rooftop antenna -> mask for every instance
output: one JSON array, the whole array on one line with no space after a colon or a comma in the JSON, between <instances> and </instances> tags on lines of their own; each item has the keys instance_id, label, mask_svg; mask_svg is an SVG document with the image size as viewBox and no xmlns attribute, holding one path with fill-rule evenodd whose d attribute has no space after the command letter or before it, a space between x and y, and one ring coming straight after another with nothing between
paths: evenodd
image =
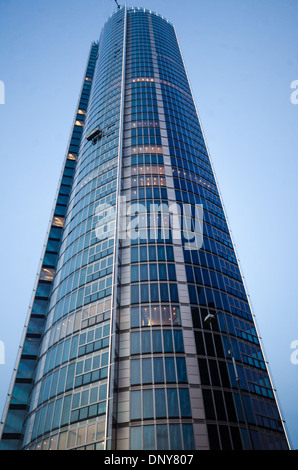
<instances>
[{"instance_id":1,"label":"rooftop antenna","mask_svg":"<svg viewBox=\"0 0 298 470\"><path fill-rule=\"evenodd\" d=\"M118 9L120 9L120 5L119 5L117 0L115 0L115 2L117 6Z\"/></svg>"}]
</instances>

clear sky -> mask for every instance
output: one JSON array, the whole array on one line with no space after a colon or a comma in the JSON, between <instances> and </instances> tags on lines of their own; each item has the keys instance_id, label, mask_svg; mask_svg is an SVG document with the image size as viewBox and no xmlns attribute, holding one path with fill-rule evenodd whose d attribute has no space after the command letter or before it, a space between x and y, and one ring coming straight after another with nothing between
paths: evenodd
<instances>
[{"instance_id":1,"label":"clear sky","mask_svg":"<svg viewBox=\"0 0 298 470\"><path fill-rule=\"evenodd\" d=\"M129 3L159 12L175 25L209 149L213 162L265 352L293 448L298 448L298 364L291 362L291 343L298 339L297 290L297 243L298 105L291 102L291 83L298 78L298 0L145 0L140 3ZM0 408L3 409L29 304L81 84L91 41L98 39L103 22L115 9L115 0L0 0L0 79L5 85L5 104L0 104L0 200L1 222L0 239L1 275L0 340L5 344L5 364L0 364Z\"/></svg>"}]
</instances>

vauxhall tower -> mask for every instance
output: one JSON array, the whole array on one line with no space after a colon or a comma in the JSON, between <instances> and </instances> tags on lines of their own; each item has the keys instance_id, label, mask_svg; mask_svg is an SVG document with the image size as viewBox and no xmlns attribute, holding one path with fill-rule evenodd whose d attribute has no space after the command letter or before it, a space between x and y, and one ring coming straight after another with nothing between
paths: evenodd
<instances>
[{"instance_id":1,"label":"vauxhall tower","mask_svg":"<svg viewBox=\"0 0 298 470\"><path fill-rule=\"evenodd\" d=\"M168 20L156 13L144 9L124 6L118 9L105 23L98 42L94 42L91 47L36 281L4 413L1 431L1 449L115 449L210 450L289 449L288 441L240 270L225 213L188 79L175 29Z\"/></svg>"}]
</instances>

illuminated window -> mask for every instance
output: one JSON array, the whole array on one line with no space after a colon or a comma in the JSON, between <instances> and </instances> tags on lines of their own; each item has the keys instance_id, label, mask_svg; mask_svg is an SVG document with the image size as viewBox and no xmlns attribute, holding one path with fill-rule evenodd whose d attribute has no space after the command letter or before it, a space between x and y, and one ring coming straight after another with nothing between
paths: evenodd
<instances>
[{"instance_id":1,"label":"illuminated window","mask_svg":"<svg viewBox=\"0 0 298 470\"><path fill-rule=\"evenodd\" d=\"M65 220L64 217L62 217L54 216L52 225L56 227L63 227L64 225Z\"/></svg>"},{"instance_id":2,"label":"illuminated window","mask_svg":"<svg viewBox=\"0 0 298 470\"><path fill-rule=\"evenodd\" d=\"M48 281L52 281L54 277L55 271L54 269L50 268L42 268L42 270L40 276L40 280Z\"/></svg>"}]
</instances>

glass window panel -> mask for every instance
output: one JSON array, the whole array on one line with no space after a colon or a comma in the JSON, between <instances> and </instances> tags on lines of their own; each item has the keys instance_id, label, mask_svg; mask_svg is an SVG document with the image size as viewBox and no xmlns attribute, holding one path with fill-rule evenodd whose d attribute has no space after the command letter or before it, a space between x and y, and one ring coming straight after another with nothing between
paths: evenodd
<instances>
[{"instance_id":1,"label":"glass window panel","mask_svg":"<svg viewBox=\"0 0 298 470\"><path fill-rule=\"evenodd\" d=\"M161 283L160 286L160 291L161 301L163 302L167 302L169 301L168 288L168 284L164 283Z\"/></svg>"},{"instance_id":2,"label":"glass window panel","mask_svg":"<svg viewBox=\"0 0 298 470\"><path fill-rule=\"evenodd\" d=\"M159 325L160 325L160 308L157 306L153 306L151 309L151 322L152 326Z\"/></svg>"},{"instance_id":3,"label":"glass window panel","mask_svg":"<svg viewBox=\"0 0 298 470\"><path fill-rule=\"evenodd\" d=\"M169 425L170 439L170 449L173 450L182 450L182 445L181 434L180 425L178 424L171 424Z\"/></svg>"},{"instance_id":4,"label":"glass window panel","mask_svg":"<svg viewBox=\"0 0 298 470\"><path fill-rule=\"evenodd\" d=\"M67 431L62 433L59 436L58 450L64 450L66 449L67 439L68 432Z\"/></svg>"},{"instance_id":5,"label":"glass window panel","mask_svg":"<svg viewBox=\"0 0 298 470\"><path fill-rule=\"evenodd\" d=\"M161 358L155 358L153 359L154 369L154 383L164 383L164 376L163 359Z\"/></svg>"},{"instance_id":6,"label":"glass window panel","mask_svg":"<svg viewBox=\"0 0 298 470\"><path fill-rule=\"evenodd\" d=\"M186 383L187 381L187 372L186 367L185 358L176 358L177 374L178 382L181 383Z\"/></svg>"},{"instance_id":7,"label":"glass window panel","mask_svg":"<svg viewBox=\"0 0 298 470\"><path fill-rule=\"evenodd\" d=\"M149 293L148 284L141 284L141 302L144 303L149 301Z\"/></svg>"},{"instance_id":8,"label":"glass window panel","mask_svg":"<svg viewBox=\"0 0 298 470\"><path fill-rule=\"evenodd\" d=\"M168 390L167 388L167 392L168 412L168 416L171 417L178 417L179 415L178 398L176 389L169 388Z\"/></svg>"},{"instance_id":9,"label":"glass window panel","mask_svg":"<svg viewBox=\"0 0 298 470\"><path fill-rule=\"evenodd\" d=\"M31 316L28 327L27 333L32 334L41 334L42 332L43 327L44 323L44 318L39 318L32 316Z\"/></svg>"},{"instance_id":10,"label":"glass window panel","mask_svg":"<svg viewBox=\"0 0 298 470\"><path fill-rule=\"evenodd\" d=\"M148 279L148 265L146 264L141 264L140 267L140 280L143 281L147 281Z\"/></svg>"},{"instance_id":11,"label":"glass window panel","mask_svg":"<svg viewBox=\"0 0 298 470\"><path fill-rule=\"evenodd\" d=\"M158 280L157 269L157 265L152 263L152 264L149 265L150 273L150 279L151 281Z\"/></svg>"},{"instance_id":12,"label":"glass window panel","mask_svg":"<svg viewBox=\"0 0 298 470\"><path fill-rule=\"evenodd\" d=\"M159 330L153 330L152 333L153 351L154 353L158 353L162 352L162 348L161 331Z\"/></svg>"},{"instance_id":13,"label":"glass window panel","mask_svg":"<svg viewBox=\"0 0 298 470\"><path fill-rule=\"evenodd\" d=\"M48 281L52 281L54 278L55 270L51 268L42 268L40 276L40 280Z\"/></svg>"},{"instance_id":14,"label":"glass window panel","mask_svg":"<svg viewBox=\"0 0 298 470\"><path fill-rule=\"evenodd\" d=\"M56 395L58 380L60 370L56 370L53 375L53 379L52 381L50 394L50 398Z\"/></svg>"},{"instance_id":15,"label":"glass window panel","mask_svg":"<svg viewBox=\"0 0 298 470\"><path fill-rule=\"evenodd\" d=\"M140 420L141 418L141 391L131 391L130 398L130 416L132 420Z\"/></svg>"},{"instance_id":16,"label":"glass window panel","mask_svg":"<svg viewBox=\"0 0 298 470\"><path fill-rule=\"evenodd\" d=\"M95 441L96 435L96 424L91 424L93 425L89 425L87 429L87 443Z\"/></svg>"},{"instance_id":17,"label":"glass window panel","mask_svg":"<svg viewBox=\"0 0 298 470\"><path fill-rule=\"evenodd\" d=\"M152 383L152 363L151 359L142 359L142 382L143 384L148 383Z\"/></svg>"},{"instance_id":18,"label":"glass window panel","mask_svg":"<svg viewBox=\"0 0 298 470\"><path fill-rule=\"evenodd\" d=\"M68 434L67 447L68 448L70 448L75 447L76 441L76 430L70 430Z\"/></svg>"},{"instance_id":19,"label":"glass window panel","mask_svg":"<svg viewBox=\"0 0 298 470\"><path fill-rule=\"evenodd\" d=\"M180 388L179 391L179 396L181 415L183 417L191 417L191 410L190 401L189 390L185 388Z\"/></svg>"},{"instance_id":20,"label":"glass window panel","mask_svg":"<svg viewBox=\"0 0 298 470\"><path fill-rule=\"evenodd\" d=\"M107 384L104 384L100 386L99 400L101 401L102 400L106 399L107 395Z\"/></svg>"},{"instance_id":21,"label":"glass window panel","mask_svg":"<svg viewBox=\"0 0 298 470\"><path fill-rule=\"evenodd\" d=\"M66 385L65 391L66 390L68 390L72 388L73 387L73 383L75 370L75 363L69 365L67 376Z\"/></svg>"},{"instance_id":22,"label":"glass window panel","mask_svg":"<svg viewBox=\"0 0 298 470\"><path fill-rule=\"evenodd\" d=\"M169 448L168 443L168 430L167 425L157 425L156 428L156 434L157 446L157 450L166 450Z\"/></svg>"},{"instance_id":23,"label":"glass window panel","mask_svg":"<svg viewBox=\"0 0 298 470\"><path fill-rule=\"evenodd\" d=\"M131 303L139 303L139 285L132 285L131 288Z\"/></svg>"},{"instance_id":24,"label":"glass window panel","mask_svg":"<svg viewBox=\"0 0 298 470\"><path fill-rule=\"evenodd\" d=\"M166 416L166 409L165 390L163 389L155 389L155 410L156 418L165 418Z\"/></svg>"},{"instance_id":25,"label":"glass window panel","mask_svg":"<svg viewBox=\"0 0 298 470\"><path fill-rule=\"evenodd\" d=\"M38 353L39 345L40 341L39 338L26 338L25 340L23 349L22 354L25 355L31 355L36 356Z\"/></svg>"},{"instance_id":26,"label":"glass window panel","mask_svg":"<svg viewBox=\"0 0 298 470\"><path fill-rule=\"evenodd\" d=\"M55 403L55 408L53 418L52 429L55 429L59 427L60 423L61 412L62 408L63 398L59 398Z\"/></svg>"},{"instance_id":27,"label":"glass window panel","mask_svg":"<svg viewBox=\"0 0 298 470\"><path fill-rule=\"evenodd\" d=\"M80 406L84 406L88 404L89 400L89 390L84 390L81 395L81 401Z\"/></svg>"},{"instance_id":28,"label":"glass window panel","mask_svg":"<svg viewBox=\"0 0 298 470\"><path fill-rule=\"evenodd\" d=\"M192 424L183 424L182 427L184 447L184 450L194 450L195 448L195 444L194 437L193 428Z\"/></svg>"},{"instance_id":29,"label":"glass window panel","mask_svg":"<svg viewBox=\"0 0 298 470\"><path fill-rule=\"evenodd\" d=\"M51 428L51 424L53 416L53 412L55 403L53 402L48 405L46 420L45 423L45 427L44 431L45 433L49 432Z\"/></svg>"},{"instance_id":30,"label":"glass window panel","mask_svg":"<svg viewBox=\"0 0 298 470\"><path fill-rule=\"evenodd\" d=\"M174 334L175 352L177 353L184 352L183 335L181 330L174 330Z\"/></svg>"},{"instance_id":31,"label":"glass window panel","mask_svg":"<svg viewBox=\"0 0 298 470\"><path fill-rule=\"evenodd\" d=\"M34 370L35 364L35 360L33 359L21 359L19 365L17 373L17 378L32 378Z\"/></svg>"},{"instance_id":32,"label":"glass window panel","mask_svg":"<svg viewBox=\"0 0 298 470\"><path fill-rule=\"evenodd\" d=\"M140 332L132 332L131 335L131 354L140 354Z\"/></svg>"},{"instance_id":33,"label":"glass window panel","mask_svg":"<svg viewBox=\"0 0 298 470\"><path fill-rule=\"evenodd\" d=\"M165 360L166 379L167 384L168 383L172 383L176 382L176 378L175 367L174 358L170 357L166 357Z\"/></svg>"},{"instance_id":34,"label":"glass window panel","mask_svg":"<svg viewBox=\"0 0 298 470\"><path fill-rule=\"evenodd\" d=\"M45 315L46 313L47 306L48 302L47 300L37 299L35 299L32 310L32 314L38 314Z\"/></svg>"},{"instance_id":35,"label":"glass window panel","mask_svg":"<svg viewBox=\"0 0 298 470\"><path fill-rule=\"evenodd\" d=\"M166 265L164 264L160 264L158 265L159 271L159 279L162 280L167 280L167 278Z\"/></svg>"},{"instance_id":36,"label":"glass window panel","mask_svg":"<svg viewBox=\"0 0 298 470\"><path fill-rule=\"evenodd\" d=\"M143 393L143 419L147 419L154 418L153 398L153 391L151 390L144 390Z\"/></svg>"},{"instance_id":37,"label":"glass window panel","mask_svg":"<svg viewBox=\"0 0 298 470\"><path fill-rule=\"evenodd\" d=\"M136 360L131 360L131 383L132 385L136 384L140 384L140 360L138 359Z\"/></svg>"},{"instance_id":38,"label":"glass window panel","mask_svg":"<svg viewBox=\"0 0 298 470\"><path fill-rule=\"evenodd\" d=\"M170 284L170 294L171 302L179 302L179 300L177 286L176 284Z\"/></svg>"},{"instance_id":39,"label":"glass window panel","mask_svg":"<svg viewBox=\"0 0 298 470\"><path fill-rule=\"evenodd\" d=\"M71 404L71 400L72 396L70 395L69 395L64 398L63 408L62 411L61 422L61 426L68 424L69 420Z\"/></svg>"},{"instance_id":40,"label":"glass window panel","mask_svg":"<svg viewBox=\"0 0 298 470\"><path fill-rule=\"evenodd\" d=\"M98 398L98 387L95 387L90 390L90 403L94 403L97 402Z\"/></svg>"},{"instance_id":41,"label":"glass window panel","mask_svg":"<svg viewBox=\"0 0 298 470\"><path fill-rule=\"evenodd\" d=\"M138 282L139 280L139 265L132 265L131 268L131 282Z\"/></svg>"},{"instance_id":42,"label":"glass window panel","mask_svg":"<svg viewBox=\"0 0 298 470\"><path fill-rule=\"evenodd\" d=\"M150 331L142 331L141 338L142 350L142 354L150 353L151 351L151 336Z\"/></svg>"},{"instance_id":43,"label":"glass window panel","mask_svg":"<svg viewBox=\"0 0 298 470\"><path fill-rule=\"evenodd\" d=\"M27 404L31 387L31 384L29 384L15 383L12 394L11 400L11 404Z\"/></svg>"},{"instance_id":44,"label":"glass window panel","mask_svg":"<svg viewBox=\"0 0 298 470\"><path fill-rule=\"evenodd\" d=\"M131 328L138 327L139 327L140 322L139 317L139 308L137 307L132 307L131 310Z\"/></svg>"},{"instance_id":45,"label":"glass window panel","mask_svg":"<svg viewBox=\"0 0 298 470\"><path fill-rule=\"evenodd\" d=\"M8 410L3 433L21 433L24 421L25 416L27 412L26 410Z\"/></svg>"},{"instance_id":46,"label":"glass window panel","mask_svg":"<svg viewBox=\"0 0 298 470\"><path fill-rule=\"evenodd\" d=\"M141 426L136 426L138 427L131 427L130 430L130 448L133 450L142 450L142 430Z\"/></svg>"},{"instance_id":47,"label":"glass window panel","mask_svg":"<svg viewBox=\"0 0 298 470\"><path fill-rule=\"evenodd\" d=\"M154 283L151 283L150 286L150 288L151 302L158 302L159 300L159 293L158 284Z\"/></svg>"},{"instance_id":48,"label":"glass window panel","mask_svg":"<svg viewBox=\"0 0 298 470\"><path fill-rule=\"evenodd\" d=\"M149 246L149 260L151 261L155 261L156 259L156 247L154 246ZM157 275L157 272L156 273Z\"/></svg>"},{"instance_id":49,"label":"glass window panel","mask_svg":"<svg viewBox=\"0 0 298 470\"><path fill-rule=\"evenodd\" d=\"M144 450L154 450L155 448L155 440L154 425L147 425L143 427L143 434Z\"/></svg>"},{"instance_id":50,"label":"glass window panel","mask_svg":"<svg viewBox=\"0 0 298 470\"><path fill-rule=\"evenodd\" d=\"M77 441L76 445L79 446L85 444L86 440L86 427L83 427L78 429L77 437Z\"/></svg>"},{"instance_id":51,"label":"glass window panel","mask_svg":"<svg viewBox=\"0 0 298 470\"><path fill-rule=\"evenodd\" d=\"M150 309L147 305L147 307L142 307L141 310L141 326L149 326L150 324Z\"/></svg>"},{"instance_id":52,"label":"glass window panel","mask_svg":"<svg viewBox=\"0 0 298 470\"><path fill-rule=\"evenodd\" d=\"M172 334L172 330L163 330L164 348L164 352L166 353L173 352L173 343Z\"/></svg>"}]
</instances>

